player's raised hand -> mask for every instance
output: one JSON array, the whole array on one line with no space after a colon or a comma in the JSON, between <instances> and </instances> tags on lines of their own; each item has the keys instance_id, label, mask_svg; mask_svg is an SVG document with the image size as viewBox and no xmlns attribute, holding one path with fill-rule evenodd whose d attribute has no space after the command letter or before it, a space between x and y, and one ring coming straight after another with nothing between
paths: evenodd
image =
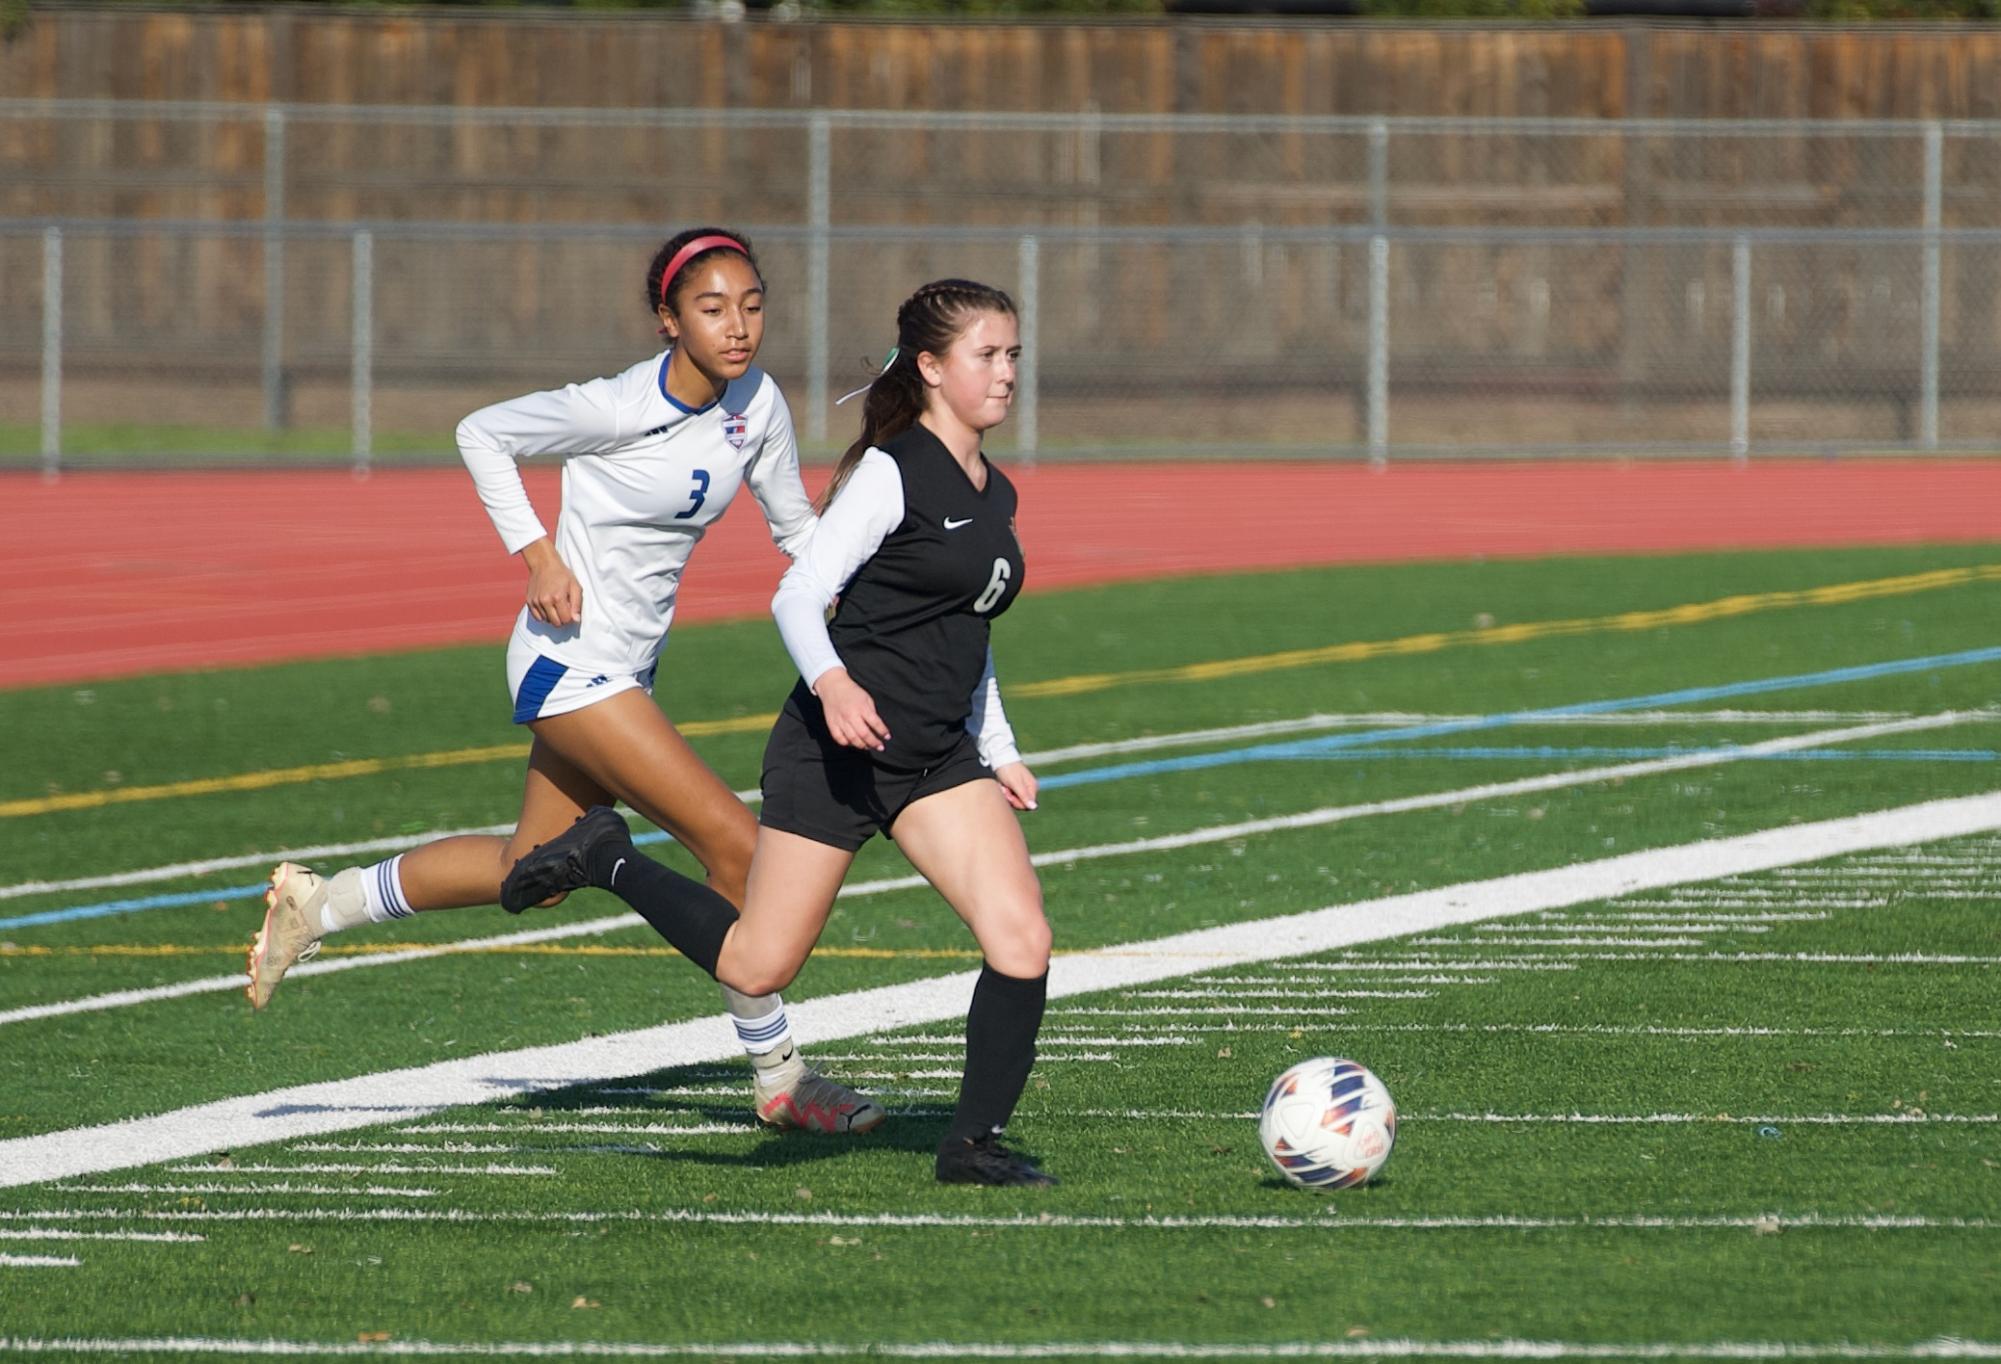
<instances>
[{"instance_id":1,"label":"player's raised hand","mask_svg":"<svg viewBox=\"0 0 2001 1364\"><path fill-rule=\"evenodd\" d=\"M844 668L835 667L816 680L812 688L821 700L829 731L836 741L844 746L882 751L891 735L879 716L869 693L852 680Z\"/></svg>"},{"instance_id":2,"label":"player's raised hand","mask_svg":"<svg viewBox=\"0 0 2001 1364\"><path fill-rule=\"evenodd\" d=\"M1038 781L1030 769L1021 761L1004 764L995 770L995 776L1001 785L1010 805L1017 810L1033 810L1037 808Z\"/></svg>"},{"instance_id":3,"label":"player's raised hand","mask_svg":"<svg viewBox=\"0 0 2001 1364\"><path fill-rule=\"evenodd\" d=\"M531 616L538 621L557 627L572 625L580 619L583 604L581 585L545 536L523 549L520 554L530 574L525 599Z\"/></svg>"}]
</instances>

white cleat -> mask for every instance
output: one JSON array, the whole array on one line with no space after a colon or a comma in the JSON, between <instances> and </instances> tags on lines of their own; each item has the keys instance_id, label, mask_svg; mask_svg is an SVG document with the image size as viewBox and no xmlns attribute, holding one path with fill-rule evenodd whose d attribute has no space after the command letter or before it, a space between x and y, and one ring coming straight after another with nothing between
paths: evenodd
<instances>
[{"instance_id":1,"label":"white cleat","mask_svg":"<svg viewBox=\"0 0 2001 1364\"><path fill-rule=\"evenodd\" d=\"M766 1069L754 1068L754 1111L760 1123L779 1128L797 1128L825 1134L865 1133L880 1125L888 1115L879 1103L856 1090L819 1074L801 1061L788 1059L788 1063Z\"/></svg>"},{"instance_id":2,"label":"white cleat","mask_svg":"<svg viewBox=\"0 0 2001 1364\"><path fill-rule=\"evenodd\" d=\"M296 963L309 960L321 950L320 913L328 894L325 879L309 869L288 862L279 864L270 875L270 886L264 896L268 911L248 953L246 994L255 1009L266 1006L286 972Z\"/></svg>"}]
</instances>

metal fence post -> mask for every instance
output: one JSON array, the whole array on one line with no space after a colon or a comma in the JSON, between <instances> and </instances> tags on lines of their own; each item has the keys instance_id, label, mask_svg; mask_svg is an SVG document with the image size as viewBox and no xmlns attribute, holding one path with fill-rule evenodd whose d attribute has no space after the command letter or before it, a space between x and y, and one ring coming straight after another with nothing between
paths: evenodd
<instances>
[{"instance_id":1,"label":"metal fence post","mask_svg":"<svg viewBox=\"0 0 2001 1364\"><path fill-rule=\"evenodd\" d=\"M1371 466L1381 467L1386 463L1388 438L1388 330L1389 284L1388 274L1389 242L1385 235L1375 235L1370 241L1368 358L1367 373L1367 429Z\"/></svg>"},{"instance_id":2,"label":"metal fence post","mask_svg":"<svg viewBox=\"0 0 2001 1364\"><path fill-rule=\"evenodd\" d=\"M264 308L261 365L264 424L267 430L280 430L289 424L288 399L284 369L284 332L285 252L284 248L286 115L283 106L272 105L265 111L264 206Z\"/></svg>"},{"instance_id":3,"label":"metal fence post","mask_svg":"<svg viewBox=\"0 0 2001 1364\"><path fill-rule=\"evenodd\" d=\"M61 456L61 422L63 299L63 237L60 227L50 226L43 231L43 251L41 431L41 457L43 477L51 480L59 476Z\"/></svg>"},{"instance_id":4,"label":"metal fence post","mask_svg":"<svg viewBox=\"0 0 2001 1364\"><path fill-rule=\"evenodd\" d=\"M825 441L828 425L829 315L830 272L829 263L830 189L830 119L823 111L813 114L809 126L808 216L810 231L808 274L808 338L807 431L810 441Z\"/></svg>"},{"instance_id":5,"label":"metal fence post","mask_svg":"<svg viewBox=\"0 0 2001 1364\"><path fill-rule=\"evenodd\" d=\"M1920 413L1920 443L1926 450L1937 449L1939 434L1939 370L1941 315L1942 127L1935 119L1924 126L1924 180L1921 306Z\"/></svg>"},{"instance_id":6,"label":"metal fence post","mask_svg":"<svg viewBox=\"0 0 2001 1364\"><path fill-rule=\"evenodd\" d=\"M372 232L365 228L356 230L352 239L352 304L351 371L352 393L352 457L356 474L367 474L372 463L372 339L373 245Z\"/></svg>"},{"instance_id":7,"label":"metal fence post","mask_svg":"<svg viewBox=\"0 0 2001 1364\"><path fill-rule=\"evenodd\" d=\"M1019 324L1022 355L1018 368L1014 410L1017 426L1017 454L1026 465L1033 467L1038 446L1037 405L1038 392L1039 290L1039 241L1034 235L1024 235L1019 242Z\"/></svg>"},{"instance_id":8,"label":"metal fence post","mask_svg":"<svg viewBox=\"0 0 2001 1364\"><path fill-rule=\"evenodd\" d=\"M1368 348L1366 415L1369 457L1372 467L1382 467L1387 460L1388 403L1388 239L1383 234L1388 224L1388 158L1389 128L1385 119L1372 120L1368 132L1368 208L1370 224L1378 234L1370 240Z\"/></svg>"},{"instance_id":9,"label":"metal fence post","mask_svg":"<svg viewBox=\"0 0 2001 1364\"><path fill-rule=\"evenodd\" d=\"M1368 140L1368 199L1370 224L1379 230L1388 225L1388 153L1389 129L1386 120L1376 119L1369 125Z\"/></svg>"},{"instance_id":10,"label":"metal fence post","mask_svg":"<svg viewBox=\"0 0 2001 1364\"><path fill-rule=\"evenodd\" d=\"M1735 460L1742 461L1748 456L1749 437L1751 317L1751 251L1748 237L1740 235L1735 240L1733 252L1733 323L1731 365L1731 450Z\"/></svg>"}]
</instances>

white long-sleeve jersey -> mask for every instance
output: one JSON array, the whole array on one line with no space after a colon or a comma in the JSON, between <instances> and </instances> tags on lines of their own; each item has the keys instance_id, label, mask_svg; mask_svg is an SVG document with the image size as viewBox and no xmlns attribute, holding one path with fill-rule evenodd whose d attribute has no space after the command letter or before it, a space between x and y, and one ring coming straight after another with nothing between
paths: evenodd
<instances>
[{"instance_id":1,"label":"white long-sleeve jersey","mask_svg":"<svg viewBox=\"0 0 2001 1364\"><path fill-rule=\"evenodd\" d=\"M813 537L816 520L800 479L796 440L787 405L774 380L754 366L706 408L688 409L665 392L668 351L612 376L496 403L470 415L457 427L457 446L508 553L516 553L548 533L529 501L516 459L563 456L562 499L554 546L583 589L581 621L563 628L543 624L523 609L514 630L537 651L571 667L594 673L641 673L652 666L671 625L680 576L696 544L746 482L759 501L779 548L796 559Z\"/></svg>"}]
</instances>

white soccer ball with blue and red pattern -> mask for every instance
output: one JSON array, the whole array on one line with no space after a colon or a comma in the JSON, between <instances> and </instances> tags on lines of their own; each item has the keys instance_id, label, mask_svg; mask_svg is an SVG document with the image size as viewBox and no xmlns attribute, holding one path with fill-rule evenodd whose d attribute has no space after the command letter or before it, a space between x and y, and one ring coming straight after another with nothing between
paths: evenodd
<instances>
[{"instance_id":1,"label":"white soccer ball with blue and red pattern","mask_svg":"<svg viewBox=\"0 0 2001 1364\"><path fill-rule=\"evenodd\" d=\"M1282 1073L1269 1089L1260 1117L1259 1132L1264 1149L1281 1175L1294 1185L1317 1190L1333 1190L1361 1185L1377 1173L1390 1157L1396 1134L1396 1108L1389 1091L1373 1072L1353 1060L1322 1057L1299 1062Z\"/></svg>"}]
</instances>

